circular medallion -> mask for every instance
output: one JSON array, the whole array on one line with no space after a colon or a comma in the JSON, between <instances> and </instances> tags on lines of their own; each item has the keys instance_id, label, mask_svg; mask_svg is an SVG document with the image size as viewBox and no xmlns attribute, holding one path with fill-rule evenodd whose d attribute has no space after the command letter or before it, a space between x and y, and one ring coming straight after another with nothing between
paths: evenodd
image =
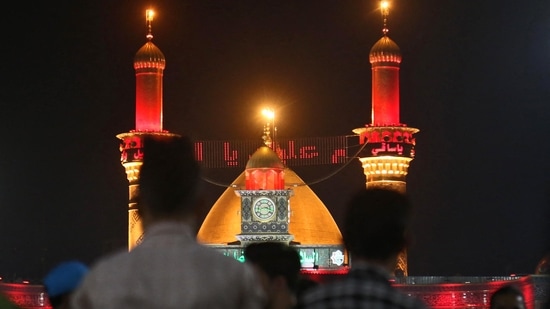
<instances>
[{"instance_id":1,"label":"circular medallion","mask_svg":"<svg viewBox=\"0 0 550 309\"><path fill-rule=\"evenodd\" d=\"M272 200L268 198L261 198L255 201L253 208L253 213L256 218L260 221L265 222L270 220L274 218L275 216L275 206Z\"/></svg>"}]
</instances>

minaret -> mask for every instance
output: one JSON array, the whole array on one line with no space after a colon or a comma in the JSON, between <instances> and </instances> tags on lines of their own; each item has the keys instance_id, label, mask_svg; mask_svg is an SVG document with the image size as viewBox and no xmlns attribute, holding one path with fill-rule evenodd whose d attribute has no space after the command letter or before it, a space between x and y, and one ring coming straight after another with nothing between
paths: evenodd
<instances>
[{"instance_id":1,"label":"minaret","mask_svg":"<svg viewBox=\"0 0 550 309\"><path fill-rule=\"evenodd\" d=\"M360 135L360 144L367 144L359 155L359 159L362 165L366 179L366 188L384 188L402 192L406 192L406 177L409 165L414 157L414 150L415 140L413 136L418 130L400 122L399 115L399 77L400 63L402 58L398 45L388 37L387 19L389 12L389 3L381 0L381 8L383 19L383 36L370 50L369 58L372 68L372 122L361 128L354 129L353 132ZM397 270L407 276L407 260L406 255L404 251L399 258Z\"/></svg>"},{"instance_id":2,"label":"minaret","mask_svg":"<svg viewBox=\"0 0 550 309\"><path fill-rule=\"evenodd\" d=\"M163 129L163 71L165 67L165 58L162 52L152 42L153 37L151 27L154 13L151 9L146 11L147 41L137 52L134 59L134 66L136 78L136 97L135 130L117 135L120 140L121 162L125 169L129 183L129 189L128 246L129 250L141 242L143 235L143 230L138 212L139 174L143 159L142 142L144 136L153 135L170 137L175 135Z\"/></svg>"}]
</instances>

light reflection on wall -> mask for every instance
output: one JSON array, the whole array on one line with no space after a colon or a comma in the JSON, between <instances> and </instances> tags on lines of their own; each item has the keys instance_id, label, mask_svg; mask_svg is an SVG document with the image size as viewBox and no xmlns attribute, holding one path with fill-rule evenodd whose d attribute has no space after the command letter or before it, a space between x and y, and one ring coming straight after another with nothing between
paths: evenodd
<instances>
[{"instance_id":1,"label":"light reflection on wall","mask_svg":"<svg viewBox=\"0 0 550 309\"><path fill-rule=\"evenodd\" d=\"M524 293L528 309L538 309L547 308L548 293L550 288L550 275L529 275L527 276L458 277L420 276L408 276L391 280L394 286L412 297L417 297L423 300L430 308L437 309L488 309L490 295L497 289L507 284L515 284ZM34 309L38 308L51 309L47 296L42 285L11 283L0 283L0 292L22 309ZM340 268L336 270L310 268L301 270L303 274L318 282L326 282L340 278L347 273L347 268ZM243 262L242 248L235 251L228 252L231 256Z\"/></svg>"}]
</instances>

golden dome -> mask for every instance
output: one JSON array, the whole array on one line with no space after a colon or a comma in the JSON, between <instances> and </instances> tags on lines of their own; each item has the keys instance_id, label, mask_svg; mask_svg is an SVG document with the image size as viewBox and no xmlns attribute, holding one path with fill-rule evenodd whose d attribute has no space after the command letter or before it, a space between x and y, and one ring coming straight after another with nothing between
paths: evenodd
<instances>
[{"instance_id":1,"label":"golden dome","mask_svg":"<svg viewBox=\"0 0 550 309\"><path fill-rule=\"evenodd\" d=\"M285 167L285 181L294 192L290 200L290 216L289 233L294 235L294 241L304 245L339 245L343 244L341 233L330 213L323 203L295 172ZM241 198L235 194L235 189L244 188L245 178L244 171L219 198L213 206L200 227L197 237L198 241L205 244L225 244L237 241L236 235L241 233Z\"/></svg>"},{"instance_id":2,"label":"golden dome","mask_svg":"<svg viewBox=\"0 0 550 309\"><path fill-rule=\"evenodd\" d=\"M392 40L388 36L384 35L379 41L374 44L370 51L369 56L370 63L381 62L393 62L400 63L402 59L399 46Z\"/></svg>"},{"instance_id":3,"label":"golden dome","mask_svg":"<svg viewBox=\"0 0 550 309\"><path fill-rule=\"evenodd\" d=\"M269 147L265 146L261 146L261 147L257 149L247 162L246 169L253 168L271 168L284 169L284 165L278 155Z\"/></svg>"},{"instance_id":4,"label":"golden dome","mask_svg":"<svg viewBox=\"0 0 550 309\"><path fill-rule=\"evenodd\" d=\"M150 41L149 41L139 49L136 54L134 58L134 69L144 68L148 68L165 69L165 59L164 55L160 49Z\"/></svg>"}]
</instances>

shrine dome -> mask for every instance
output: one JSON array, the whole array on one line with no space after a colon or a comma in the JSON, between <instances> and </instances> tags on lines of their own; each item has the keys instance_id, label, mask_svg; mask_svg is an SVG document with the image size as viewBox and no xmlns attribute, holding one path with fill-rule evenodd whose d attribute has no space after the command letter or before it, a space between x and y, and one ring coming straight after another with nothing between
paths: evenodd
<instances>
[{"instance_id":1,"label":"shrine dome","mask_svg":"<svg viewBox=\"0 0 550 309\"><path fill-rule=\"evenodd\" d=\"M342 235L334 219L324 204L305 182L291 169L284 168L286 187L293 190L293 195L290 199L290 214L289 233L294 235L294 242L304 245L343 245ZM245 187L245 172L242 172L217 200L210 210L198 232L197 239L200 243L215 245L232 243L237 241L236 235L241 233L241 199L234 191Z\"/></svg>"},{"instance_id":2,"label":"shrine dome","mask_svg":"<svg viewBox=\"0 0 550 309\"><path fill-rule=\"evenodd\" d=\"M255 153L251 156L246 165L246 169L257 168L267 168L284 169L284 165L279 157L271 148L266 146L261 146L263 147L258 148Z\"/></svg>"}]
</instances>

